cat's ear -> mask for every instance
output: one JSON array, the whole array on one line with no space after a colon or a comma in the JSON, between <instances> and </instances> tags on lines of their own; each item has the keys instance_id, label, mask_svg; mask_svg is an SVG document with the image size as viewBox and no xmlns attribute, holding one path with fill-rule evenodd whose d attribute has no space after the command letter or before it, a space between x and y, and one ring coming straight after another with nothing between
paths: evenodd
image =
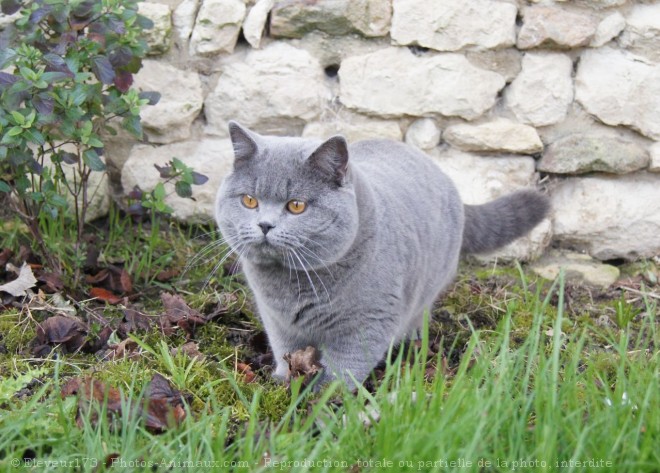
<instances>
[{"instance_id":1,"label":"cat's ear","mask_svg":"<svg viewBox=\"0 0 660 473\"><path fill-rule=\"evenodd\" d=\"M320 145L309 157L308 161L314 168L339 185L343 184L348 168L348 146L344 137L338 135L330 138Z\"/></svg>"},{"instance_id":2,"label":"cat's ear","mask_svg":"<svg viewBox=\"0 0 660 473\"><path fill-rule=\"evenodd\" d=\"M258 148L257 142L259 136L234 121L229 121L228 126L234 152L235 156L235 165L238 165L247 161L257 154Z\"/></svg>"}]
</instances>

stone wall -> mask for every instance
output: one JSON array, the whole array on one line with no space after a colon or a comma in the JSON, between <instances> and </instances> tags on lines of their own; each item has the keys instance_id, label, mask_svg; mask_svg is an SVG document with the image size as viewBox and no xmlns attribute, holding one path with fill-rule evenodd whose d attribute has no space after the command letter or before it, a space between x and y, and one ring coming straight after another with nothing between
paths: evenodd
<instances>
[{"instance_id":1,"label":"stone wall","mask_svg":"<svg viewBox=\"0 0 660 473\"><path fill-rule=\"evenodd\" d=\"M149 35L151 54L135 83L140 89L161 91L162 101L142 114L148 143L134 144L123 138L114 141L107 154L125 191L137 184L147 189L159 179L152 166L176 156L212 178L206 186L195 189L198 202L172 200L178 219L210 219L215 189L231 165L232 155L226 124L232 118L262 133L325 137L341 132L349 141L377 137L402 140L424 151L457 182L466 203L480 203L521 187L540 186L550 193L554 214L527 239L501 251L497 255L527 259L538 256L548 244L584 251L601 260L658 256L660 252L660 2L619 0L256 0L161 0L141 4L141 12L154 20L156 27Z\"/></svg>"}]
</instances>

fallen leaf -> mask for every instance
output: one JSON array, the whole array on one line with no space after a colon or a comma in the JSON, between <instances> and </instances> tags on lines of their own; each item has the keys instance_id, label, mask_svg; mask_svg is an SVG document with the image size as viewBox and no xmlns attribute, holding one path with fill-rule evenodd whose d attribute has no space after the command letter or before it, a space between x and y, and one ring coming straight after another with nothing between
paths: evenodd
<instances>
[{"instance_id":1,"label":"fallen leaf","mask_svg":"<svg viewBox=\"0 0 660 473\"><path fill-rule=\"evenodd\" d=\"M189 307L181 296L162 292L161 297L165 311L160 317L161 330L167 335L172 335L177 327L183 329L189 338L193 337L196 326L205 324L206 320L201 313Z\"/></svg>"},{"instance_id":2,"label":"fallen leaf","mask_svg":"<svg viewBox=\"0 0 660 473\"><path fill-rule=\"evenodd\" d=\"M131 277L125 269L113 265L109 265L106 267L101 269L95 274L90 274L86 276L85 280L87 284L94 285L105 289L113 293L130 294L133 289Z\"/></svg>"},{"instance_id":3,"label":"fallen leaf","mask_svg":"<svg viewBox=\"0 0 660 473\"><path fill-rule=\"evenodd\" d=\"M70 379L61 389L62 398L74 395L78 395L78 408L76 423L80 428L84 428L83 416L87 416L93 426L97 425L100 413L105 412L109 421L123 416L122 409L127 407L130 414L143 417L146 428L154 433L162 432L168 428L180 424L187 415L183 406L184 398L178 390L173 389L167 380L159 374L155 374L148 385L146 397L141 401L128 402L119 390L91 377Z\"/></svg>"},{"instance_id":4,"label":"fallen leaf","mask_svg":"<svg viewBox=\"0 0 660 473\"><path fill-rule=\"evenodd\" d=\"M61 274L45 271L41 271L37 278L39 282L45 283L47 290L44 292L57 293L64 289L64 283Z\"/></svg>"},{"instance_id":5,"label":"fallen leaf","mask_svg":"<svg viewBox=\"0 0 660 473\"><path fill-rule=\"evenodd\" d=\"M66 353L73 353L79 351L86 342L87 331L85 326L78 318L59 315L56 315L47 319L41 323L37 325L36 334L37 347L33 350L35 353L44 351L43 345L53 346L54 345L62 345Z\"/></svg>"},{"instance_id":6,"label":"fallen leaf","mask_svg":"<svg viewBox=\"0 0 660 473\"><path fill-rule=\"evenodd\" d=\"M106 289L99 287L92 287L89 292L90 296L106 302L112 305L115 305L121 302L122 298Z\"/></svg>"},{"instance_id":7,"label":"fallen leaf","mask_svg":"<svg viewBox=\"0 0 660 473\"><path fill-rule=\"evenodd\" d=\"M173 348L169 351L174 357L180 352L184 353L184 354L193 359L197 359L199 361L204 361L205 355L200 352L197 343L193 342L188 342L178 348Z\"/></svg>"},{"instance_id":8,"label":"fallen leaf","mask_svg":"<svg viewBox=\"0 0 660 473\"><path fill-rule=\"evenodd\" d=\"M321 353L314 346L309 346L302 350L298 350L291 353L286 353L283 358L289 364L289 372L286 379L289 381L294 377L304 376L303 385L308 385L316 375L323 371L323 367L320 362Z\"/></svg>"},{"instance_id":9,"label":"fallen leaf","mask_svg":"<svg viewBox=\"0 0 660 473\"><path fill-rule=\"evenodd\" d=\"M156 275L156 279L160 282L165 282L170 280L179 275L180 271L179 269L171 269L167 270L161 271Z\"/></svg>"},{"instance_id":10,"label":"fallen leaf","mask_svg":"<svg viewBox=\"0 0 660 473\"><path fill-rule=\"evenodd\" d=\"M134 358L136 354L135 352L138 348L138 344L133 340L128 338L118 343L120 344L112 345L109 347L111 351L108 356L113 359L124 358Z\"/></svg>"},{"instance_id":11,"label":"fallen leaf","mask_svg":"<svg viewBox=\"0 0 660 473\"><path fill-rule=\"evenodd\" d=\"M183 397L180 391L173 389L168 380L156 372L148 386L147 393L148 402L145 417L145 427L153 432L162 432L167 428L181 423L186 415L183 405Z\"/></svg>"},{"instance_id":12,"label":"fallen leaf","mask_svg":"<svg viewBox=\"0 0 660 473\"><path fill-rule=\"evenodd\" d=\"M33 274L32 269L27 263L24 263L18 271L18 278L0 286L0 291L8 293L15 297L26 296L26 290L34 287L37 281ZM9 269L14 268L12 264Z\"/></svg>"},{"instance_id":13,"label":"fallen leaf","mask_svg":"<svg viewBox=\"0 0 660 473\"><path fill-rule=\"evenodd\" d=\"M250 365L244 363L238 362L236 365L237 371L242 374L246 383L253 383L256 379L256 374L252 370Z\"/></svg>"},{"instance_id":14,"label":"fallen leaf","mask_svg":"<svg viewBox=\"0 0 660 473\"><path fill-rule=\"evenodd\" d=\"M123 321L119 325L118 330L118 334L123 338L127 337L128 334L140 331L146 332L150 330L154 321L155 317L150 317L132 308L128 308L123 311L124 315Z\"/></svg>"}]
</instances>

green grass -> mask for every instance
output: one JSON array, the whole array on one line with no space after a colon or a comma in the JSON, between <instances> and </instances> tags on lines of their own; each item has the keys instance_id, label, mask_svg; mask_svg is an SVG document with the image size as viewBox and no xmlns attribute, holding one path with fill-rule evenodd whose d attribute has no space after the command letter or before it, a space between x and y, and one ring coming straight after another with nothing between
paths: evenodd
<instances>
[{"instance_id":1,"label":"green grass","mask_svg":"<svg viewBox=\"0 0 660 473\"><path fill-rule=\"evenodd\" d=\"M39 363L41 371L32 373L38 389L25 398L13 396L24 385L29 385L28 363L16 355L13 369L5 362L0 383L0 467L1 471L258 471L444 471L471 472L539 471L660 472L660 360L657 309L653 299L645 298L634 308L624 299L614 302L612 318L624 327L599 328L594 325L577 325L565 311L563 280L549 289L540 283L531 291L524 279L496 307L497 322L480 330L469 327L464 338L444 339L437 355L427 356L430 343L428 335L416 351L402 351L389 362L384 377L373 394L364 389L353 394L335 383L317 394L303 393L295 382L290 391L264 380L246 385L232 369L230 358L200 362L169 354L166 344L151 343L140 361L107 364L105 379L125 378L118 384L132 401L140 397L150 370L162 372L180 388L195 394L183 424L160 435L151 434L125 409L122 418L93 426L89 414L83 415L83 428L76 427L76 398L60 398L58 387L73 370L64 355ZM456 306L459 297L455 290L448 300ZM436 367L435 376L427 376L431 367Z\"/></svg>"}]
</instances>

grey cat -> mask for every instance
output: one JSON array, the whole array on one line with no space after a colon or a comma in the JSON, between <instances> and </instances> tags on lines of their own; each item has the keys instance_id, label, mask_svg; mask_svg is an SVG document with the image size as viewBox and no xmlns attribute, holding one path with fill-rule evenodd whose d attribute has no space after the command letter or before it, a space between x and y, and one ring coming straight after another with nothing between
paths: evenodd
<instances>
[{"instance_id":1,"label":"grey cat","mask_svg":"<svg viewBox=\"0 0 660 473\"><path fill-rule=\"evenodd\" d=\"M286 137L261 136L231 121L228 125L235 153L234 170L223 182L217 195L216 218L220 231L234 252L238 253L276 360L275 377L284 378L289 370L283 355L312 345L322 352L323 382L336 377L361 384L386 353L390 344L412 335L422 326L424 313L454 279L461 253L487 252L499 248L530 231L548 214L548 199L531 189L517 192L481 206L464 205L452 181L424 154L399 142L384 140L361 141L350 145L339 135L325 141Z\"/></svg>"}]
</instances>

